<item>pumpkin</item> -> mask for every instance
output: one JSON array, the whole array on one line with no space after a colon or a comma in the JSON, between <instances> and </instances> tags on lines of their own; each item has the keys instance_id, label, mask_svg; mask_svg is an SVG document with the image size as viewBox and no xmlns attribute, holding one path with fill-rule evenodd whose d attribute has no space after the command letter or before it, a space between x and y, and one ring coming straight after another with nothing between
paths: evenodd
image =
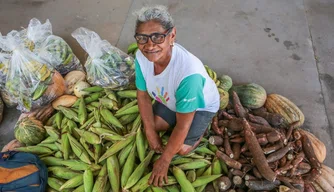
<instances>
[{"instance_id":1,"label":"pumpkin","mask_svg":"<svg viewBox=\"0 0 334 192\"><path fill-rule=\"evenodd\" d=\"M299 123L295 126L297 127L301 127L299 126L303 125L305 119L304 115L300 109L291 101L285 97L281 95L277 94L269 94L266 101L265 105L264 105L267 110L272 113L276 113L281 115L284 119L282 125L283 126L287 126L292 123L299 121Z\"/></svg>"},{"instance_id":2,"label":"pumpkin","mask_svg":"<svg viewBox=\"0 0 334 192\"><path fill-rule=\"evenodd\" d=\"M232 91L235 91L239 97L241 103L244 107L252 109L256 109L261 107L265 104L267 97L266 90L261 86L257 84L253 83L249 83L249 84L238 85L232 86L232 87L229 91L231 96Z\"/></svg>"},{"instance_id":3,"label":"pumpkin","mask_svg":"<svg viewBox=\"0 0 334 192\"><path fill-rule=\"evenodd\" d=\"M16 123L14 131L15 138L21 143L28 145L35 145L39 143L44 139L45 139L46 133L46 132L41 121L38 120L34 117L24 117Z\"/></svg>"},{"instance_id":4,"label":"pumpkin","mask_svg":"<svg viewBox=\"0 0 334 192\"><path fill-rule=\"evenodd\" d=\"M220 109L225 109L227 106L229 102L229 93L226 91L222 89L218 89L220 97Z\"/></svg>"},{"instance_id":5,"label":"pumpkin","mask_svg":"<svg viewBox=\"0 0 334 192\"><path fill-rule=\"evenodd\" d=\"M73 92L74 86L77 82L82 81L84 81L86 78L86 76L84 72L80 71L72 71L70 72L64 77L66 86L67 87L65 93L66 94L71 95Z\"/></svg>"},{"instance_id":6,"label":"pumpkin","mask_svg":"<svg viewBox=\"0 0 334 192\"><path fill-rule=\"evenodd\" d=\"M9 142L9 143L4 146L1 152L5 152L14 150L15 148L22 147L25 145L21 143L16 139L13 140Z\"/></svg>"},{"instance_id":7,"label":"pumpkin","mask_svg":"<svg viewBox=\"0 0 334 192\"><path fill-rule=\"evenodd\" d=\"M70 95L65 95L61 96L52 102L52 104L53 108L58 110L58 106L70 107L76 102L78 98L76 96Z\"/></svg>"},{"instance_id":8,"label":"pumpkin","mask_svg":"<svg viewBox=\"0 0 334 192\"><path fill-rule=\"evenodd\" d=\"M84 81L80 81L76 83L74 87L74 92L75 96L80 97L86 95L90 94L88 93L90 92L83 91L83 89L90 87L90 83L89 85L88 83Z\"/></svg>"},{"instance_id":9,"label":"pumpkin","mask_svg":"<svg viewBox=\"0 0 334 192\"><path fill-rule=\"evenodd\" d=\"M51 102L55 99L64 94L66 88L64 79L59 72L55 71L53 75L52 76L52 82L48 87L42 96L38 99L32 102L32 107L30 111L33 111L37 109L41 108L41 106L44 106L50 103Z\"/></svg>"},{"instance_id":10,"label":"pumpkin","mask_svg":"<svg viewBox=\"0 0 334 192\"><path fill-rule=\"evenodd\" d=\"M0 124L2 121L3 116L4 104L1 98L0 99Z\"/></svg>"},{"instance_id":11,"label":"pumpkin","mask_svg":"<svg viewBox=\"0 0 334 192\"><path fill-rule=\"evenodd\" d=\"M223 75L217 79L221 82L220 83L218 87L221 88L226 91L230 91L228 90L232 87L233 83L232 78L227 75Z\"/></svg>"},{"instance_id":12,"label":"pumpkin","mask_svg":"<svg viewBox=\"0 0 334 192\"><path fill-rule=\"evenodd\" d=\"M325 144L316 137L316 136L309 132L305 130L300 129L299 131L302 136L305 136L309 138L312 144L312 147L315 153L317 158L321 163L325 160L326 156L326 148Z\"/></svg>"}]
</instances>

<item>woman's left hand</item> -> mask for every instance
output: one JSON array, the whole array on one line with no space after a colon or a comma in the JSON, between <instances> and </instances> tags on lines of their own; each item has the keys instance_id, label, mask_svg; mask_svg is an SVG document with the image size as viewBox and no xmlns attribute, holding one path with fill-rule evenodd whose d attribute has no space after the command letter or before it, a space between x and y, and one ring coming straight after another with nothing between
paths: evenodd
<instances>
[{"instance_id":1,"label":"woman's left hand","mask_svg":"<svg viewBox=\"0 0 334 192\"><path fill-rule=\"evenodd\" d=\"M165 180L166 185L168 183L168 179L167 175L169 166L170 165L170 161L167 160L162 157L161 157L154 163L152 173L149 179L149 184L151 185L152 183L155 187L156 186L162 187Z\"/></svg>"}]
</instances>

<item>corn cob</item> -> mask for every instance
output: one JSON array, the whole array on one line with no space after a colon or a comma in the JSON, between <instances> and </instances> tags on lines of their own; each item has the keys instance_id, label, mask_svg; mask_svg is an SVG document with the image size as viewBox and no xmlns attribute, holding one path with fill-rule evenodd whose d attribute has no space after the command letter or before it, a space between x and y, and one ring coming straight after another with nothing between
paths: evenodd
<instances>
[{"instance_id":1,"label":"corn cob","mask_svg":"<svg viewBox=\"0 0 334 192\"><path fill-rule=\"evenodd\" d=\"M39 155L47 154L51 154L52 152L52 150L46 147L38 146L28 146L24 147L21 147L15 148L15 151L25 152L28 153L33 153Z\"/></svg>"},{"instance_id":2,"label":"corn cob","mask_svg":"<svg viewBox=\"0 0 334 192\"><path fill-rule=\"evenodd\" d=\"M92 192L99 192L104 191L105 188L107 183L108 178L107 171L107 164L104 164L104 165L101 169L96 179Z\"/></svg>"},{"instance_id":3,"label":"corn cob","mask_svg":"<svg viewBox=\"0 0 334 192\"><path fill-rule=\"evenodd\" d=\"M100 92L104 90L101 86L91 86L93 87L88 87L83 89L82 91L91 93L96 92Z\"/></svg>"},{"instance_id":4,"label":"corn cob","mask_svg":"<svg viewBox=\"0 0 334 192\"><path fill-rule=\"evenodd\" d=\"M105 92L108 98L112 100L117 101L117 98L115 94L112 90L108 89L105 89Z\"/></svg>"},{"instance_id":5,"label":"corn cob","mask_svg":"<svg viewBox=\"0 0 334 192\"><path fill-rule=\"evenodd\" d=\"M93 172L91 170L87 169L87 171L86 169L83 175L84 187L84 191L87 192L91 192L93 188L94 182L93 176Z\"/></svg>"},{"instance_id":6,"label":"corn cob","mask_svg":"<svg viewBox=\"0 0 334 192\"><path fill-rule=\"evenodd\" d=\"M78 141L73 137L69 134L68 135L68 139L69 139L72 150L79 159L88 164L91 164L91 162L89 158L89 155L88 154Z\"/></svg>"},{"instance_id":7,"label":"corn cob","mask_svg":"<svg viewBox=\"0 0 334 192\"><path fill-rule=\"evenodd\" d=\"M169 192L165 189L160 187L151 186L150 188L151 188L153 192Z\"/></svg>"},{"instance_id":8,"label":"corn cob","mask_svg":"<svg viewBox=\"0 0 334 192\"><path fill-rule=\"evenodd\" d=\"M58 191L61 191L59 190L60 188L64 183L64 182L63 180L51 177L48 177L47 182L50 187Z\"/></svg>"},{"instance_id":9,"label":"corn cob","mask_svg":"<svg viewBox=\"0 0 334 192\"><path fill-rule=\"evenodd\" d=\"M178 165L179 168L183 170L187 170L196 169L200 168L205 167L210 164L211 164L211 162L207 160L203 159L196 159L191 162L187 163L185 163Z\"/></svg>"},{"instance_id":10,"label":"corn cob","mask_svg":"<svg viewBox=\"0 0 334 192\"><path fill-rule=\"evenodd\" d=\"M71 151L70 144L68 137L69 133L68 134L66 129L62 129L61 142L62 149L63 155L65 160L69 159L69 155Z\"/></svg>"},{"instance_id":11,"label":"corn cob","mask_svg":"<svg viewBox=\"0 0 334 192\"><path fill-rule=\"evenodd\" d=\"M135 139L135 134L129 134L128 137L127 135L125 140L123 140L119 141L110 147L102 156L99 160L99 162L101 162L110 156L117 153L119 151L130 143Z\"/></svg>"},{"instance_id":12,"label":"corn cob","mask_svg":"<svg viewBox=\"0 0 334 192\"><path fill-rule=\"evenodd\" d=\"M122 140L126 139L122 136L113 131L109 130L110 129L97 128L91 127L89 130L96 134L100 136L100 138L106 140L114 142Z\"/></svg>"},{"instance_id":13,"label":"corn cob","mask_svg":"<svg viewBox=\"0 0 334 192\"><path fill-rule=\"evenodd\" d=\"M137 91L135 90L127 90L123 91L118 91L117 94L119 97L126 98L135 98L133 99L137 98Z\"/></svg>"},{"instance_id":14,"label":"corn cob","mask_svg":"<svg viewBox=\"0 0 334 192\"><path fill-rule=\"evenodd\" d=\"M53 138L58 139L59 139L59 135L60 135L58 130L57 130L51 126L44 126L45 129L48 135Z\"/></svg>"},{"instance_id":15,"label":"corn cob","mask_svg":"<svg viewBox=\"0 0 334 192\"><path fill-rule=\"evenodd\" d=\"M131 132L134 132L138 130L139 127L140 129L141 125L141 117L139 113L138 115L134 121L133 123Z\"/></svg>"},{"instance_id":16,"label":"corn cob","mask_svg":"<svg viewBox=\"0 0 334 192\"><path fill-rule=\"evenodd\" d=\"M188 171L187 171L186 175L187 179L191 182L194 182L196 179L196 172L194 170L190 170Z\"/></svg>"},{"instance_id":17,"label":"corn cob","mask_svg":"<svg viewBox=\"0 0 334 192\"><path fill-rule=\"evenodd\" d=\"M102 146L99 144L95 145L94 146L94 156L95 164L97 164L102 152Z\"/></svg>"},{"instance_id":18,"label":"corn cob","mask_svg":"<svg viewBox=\"0 0 334 192\"><path fill-rule=\"evenodd\" d=\"M222 171L221 165L217 157L215 157L212 162L211 167L212 165L212 175L219 175L223 172ZM213 182L213 186L215 190L219 190L218 184L217 182Z\"/></svg>"},{"instance_id":19,"label":"corn cob","mask_svg":"<svg viewBox=\"0 0 334 192\"><path fill-rule=\"evenodd\" d=\"M54 157L59 158L63 158L63 155L61 151L57 151L54 155Z\"/></svg>"},{"instance_id":20,"label":"corn cob","mask_svg":"<svg viewBox=\"0 0 334 192\"><path fill-rule=\"evenodd\" d=\"M145 143L146 139L141 129L138 129L136 136L136 144L137 148L138 156L141 162L142 161L145 159L145 156L147 148L145 148Z\"/></svg>"},{"instance_id":21,"label":"corn cob","mask_svg":"<svg viewBox=\"0 0 334 192\"><path fill-rule=\"evenodd\" d=\"M194 159L185 157L179 157L175 158L175 159L171 161L170 165L176 165L186 163L192 162Z\"/></svg>"},{"instance_id":22,"label":"corn cob","mask_svg":"<svg viewBox=\"0 0 334 192\"><path fill-rule=\"evenodd\" d=\"M124 129L123 125L121 124L117 118L113 116L113 115L108 109L104 108L103 107L100 111L101 114L104 119L105 120L109 123L113 125L118 128L123 129Z\"/></svg>"},{"instance_id":23,"label":"corn cob","mask_svg":"<svg viewBox=\"0 0 334 192\"><path fill-rule=\"evenodd\" d=\"M87 142L91 144L100 144L100 140L99 136L98 136L95 134L91 132L75 128L74 130L78 133L81 137L82 138Z\"/></svg>"},{"instance_id":24,"label":"corn cob","mask_svg":"<svg viewBox=\"0 0 334 192\"><path fill-rule=\"evenodd\" d=\"M113 102L115 101L108 98L99 98L100 104L110 110L118 110L118 107L116 102Z\"/></svg>"},{"instance_id":25,"label":"corn cob","mask_svg":"<svg viewBox=\"0 0 334 192\"><path fill-rule=\"evenodd\" d=\"M136 153L136 144L133 144L130 152L124 165L121 175L121 187L124 188L130 176L134 169Z\"/></svg>"},{"instance_id":26,"label":"corn cob","mask_svg":"<svg viewBox=\"0 0 334 192\"><path fill-rule=\"evenodd\" d=\"M45 144L39 143L41 144L38 144L35 146L46 147L52 150L53 151L59 151L59 149L55 143Z\"/></svg>"},{"instance_id":27,"label":"corn cob","mask_svg":"<svg viewBox=\"0 0 334 192\"><path fill-rule=\"evenodd\" d=\"M95 117L94 116L90 118L89 118L84 124L79 127L79 129L86 129L92 125L95 121Z\"/></svg>"},{"instance_id":28,"label":"corn cob","mask_svg":"<svg viewBox=\"0 0 334 192\"><path fill-rule=\"evenodd\" d=\"M115 154L111 156L107 159L107 168L109 179L110 184L113 192L119 192L120 190L120 167L119 162L117 158L116 154Z\"/></svg>"},{"instance_id":29,"label":"corn cob","mask_svg":"<svg viewBox=\"0 0 334 192\"><path fill-rule=\"evenodd\" d=\"M40 159L47 165L50 166L59 166L63 165L62 163L63 161L64 160L59 158L53 157L49 156L51 157L44 157Z\"/></svg>"},{"instance_id":30,"label":"corn cob","mask_svg":"<svg viewBox=\"0 0 334 192\"><path fill-rule=\"evenodd\" d=\"M59 110L63 113L65 117L79 123L78 115L73 109L64 107L63 106L59 106Z\"/></svg>"},{"instance_id":31,"label":"corn cob","mask_svg":"<svg viewBox=\"0 0 334 192\"><path fill-rule=\"evenodd\" d=\"M79 186L83 184L83 174L79 174L81 175L78 175L72 178L67 181L61 186L59 190L62 191L64 189L74 188Z\"/></svg>"},{"instance_id":32,"label":"corn cob","mask_svg":"<svg viewBox=\"0 0 334 192\"><path fill-rule=\"evenodd\" d=\"M169 192L180 192L180 190L178 186L176 185L169 185L171 186L166 186L165 189Z\"/></svg>"},{"instance_id":33,"label":"corn cob","mask_svg":"<svg viewBox=\"0 0 334 192\"><path fill-rule=\"evenodd\" d=\"M65 160L61 162L61 164L68 167L69 169L77 171L83 171L87 169L89 169L93 171L100 170L101 168L101 166L96 164L92 164L90 165L78 160Z\"/></svg>"},{"instance_id":34,"label":"corn cob","mask_svg":"<svg viewBox=\"0 0 334 192\"><path fill-rule=\"evenodd\" d=\"M67 180L79 175L83 175L79 172L70 170L68 168L57 166L53 166L55 167L48 167L48 171L54 173L52 174L59 178L64 179L66 179Z\"/></svg>"},{"instance_id":35,"label":"corn cob","mask_svg":"<svg viewBox=\"0 0 334 192\"><path fill-rule=\"evenodd\" d=\"M49 143L53 143L57 141L59 139L55 138L54 138L50 136L48 137L41 142L41 143L45 143L45 144Z\"/></svg>"},{"instance_id":36,"label":"corn cob","mask_svg":"<svg viewBox=\"0 0 334 192\"><path fill-rule=\"evenodd\" d=\"M137 99L134 100L125 105L116 112L120 112L119 113L124 111L130 108L131 107L136 105L137 103Z\"/></svg>"},{"instance_id":37,"label":"corn cob","mask_svg":"<svg viewBox=\"0 0 334 192\"><path fill-rule=\"evenodd\" d=\"M128 180L125 186L124 185L124 189L128 189L135 185L142 176L143 175L145 170L149 164L154 154L154 151L150 151L143 161L141 162L131 175Z\"/></svg>"},{"instance_id":38,"label":"corn cob","mask_svg":"<svg viewBox=\"0 0 334 192\"><path fill-rule=\"evenodd\" d=\"M80 96L79 101L80 99L79 105L78 118L80 125L82 125L86 122L87 118L87 112L86 105L82 96L81 98Z\"/></svg>"},{"instance_id":39,"label":"corn cob","mask_svg":"<svg viewBox=\"0 0 334 192\"><path fill-rule=\"evenodd\" d=\"M206 170L202 175L203 176L208 176L212 175L212 166L209 166ZM203 186L196 187L196 192L200 192L204 191L205 187L206 189L206 184L201 185Z\"/></svg>"},{"instance_id":40,"label":"corn cob","mask_svg":"<svg viewBox=\"0 0 334 192\"><path fill-rule=\"evenodd\" d=\"M139 113L135 113L131 114L125 115L119 118L119 122L120 121L123 126L124 124L124 126L129 124L131 123L137 118L138 114ZM131 129L132 131L132 127L131 125Z\"/></svg>"},{"instance_id":41,"label":"corn cob","mask_svg":"<svg viewBox=\"0 0 334 192\"><path fill-rule=\"evenodd\" d=\"M78 187L74 190L71 192L85 192L85 190L84 185L82 185Z\"/></svg>"},{"instance_id":42,"label":"corn cob","mask_svg":"<svg viewBox=\"0 0 334 192\"><path fill-rule=\"evenodd\" d=\"M173 174L177 180L180 185L182 190L189 192L195 192L195 190L191 183L187 179L185 174L181 169L176 166L175 165L172 169Z\"/></svg>"},{"instance_id":43,"label":"corn cob","mask_svg":"<svg viewBox=\"0 0 334 192\"><path fill-rule=\"evenodd\" d=\"M207 167L203 167L203 168L196 169L196 177L202 176L203 174L207 169Z\"/></svg>"},{"instance_id":44,"label":"corn cob","mask_svg":"<svg viewBox=\"0 0 334 192\"><path fill-rule=\"evenodd\" d=\"M148 181L152 173L153 172L151 172L147 174L143 177L132 187L130 191L137 192L141 192L145 190L149 187Z\"/></svg>"},{"instance_id":45,"label":"corn cob","mask_svg":"<svg viewBox=\"0 0 334 192\"><path fill-rule=\"evenodd\" d=\"M81 139L79 140L81 144L91 158L94 159L95 157L94 153L91 151L89 146L83 138L79 138Z\"/></svg>"},{"instance_id":46,"label":"corn cob","mask_svg":"<svg viewBox=\"0 0 334 192\"><path fill-rule=\"evenodd\" d=\"M61 129L61 123L64 115L63 114L61 111L58 111L55 116L55 122L58 129Z\"/></svg>"},{"instance_id":47,"label":"corn cob","mask_svg":"<svg viewBox=\"0 0 334 192\"><path fill-rule=\"evenodd\" d=\"M218 174L220 175L207 175L198 177L195 181L191 183L193 187L199 187L207 184L213 181L222 176L222 174Z\"/></svg>"},{"instance_id":48,"label":"corn cob","mask_svg":"<svg viewBox=\"0 0 334 192\"><path fill-rule=\"evenodd\" d=\"M125 147L119 152L118 156L120 167L124 167L123 166L127 160L132 149L135 144L131 144L135 142L131 142L130 144Z\"/></svg>"},{"instance_id":49,"label":"corn cob","mask_svg":"<svg viewBox=\"0 0 334 192\"><path fill-rule=\"evenodd\" d=\"M136 106L133 106L121 112L117 111L115 114L115 117L120 117L125 115L137 113L139 112L139 108L138 105L134 105Z\"/></svg>"}]
</instances>

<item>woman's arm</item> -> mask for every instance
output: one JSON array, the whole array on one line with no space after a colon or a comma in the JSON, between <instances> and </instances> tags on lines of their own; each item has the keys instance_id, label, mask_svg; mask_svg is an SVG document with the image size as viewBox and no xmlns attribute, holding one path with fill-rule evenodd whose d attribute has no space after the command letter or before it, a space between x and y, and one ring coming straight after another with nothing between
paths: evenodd
<instances>
[{"instance_id":1,"label":"woman's arm","mask_svg":"<svg viewBox=\"0 0 334 192\"><path fill-rule=\"evenodd\" d=\"M152 106L151 99L149 95L146 91L143 91L137 90L137 95L138 105L140 113L144 126L144 130L151 149L156 150L154 151L162 153L162 144L161 139L155 129L154 115L153 112Z\"/></svg>"}]
</instances>

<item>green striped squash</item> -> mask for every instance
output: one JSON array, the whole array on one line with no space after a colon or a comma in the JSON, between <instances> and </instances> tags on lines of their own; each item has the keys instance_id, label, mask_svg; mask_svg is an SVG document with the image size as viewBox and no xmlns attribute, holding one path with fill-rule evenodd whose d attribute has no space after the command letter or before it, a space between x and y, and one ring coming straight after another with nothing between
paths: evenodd
<instances>
[{"instance_id":1,"label":"green striped squash","mask_svg":"<svg viewBox=\"0 0 334 192\"><path fill-rule=\"evenodd\" d=\"M38 120L33 117L24 117L16 123L14 131L15 138L20 142L27 145L27 146L34 145L40 143L44 138L45 140L46 132L41 121Z\"/></svg>"},{"instance_id":2,"label":"green striped squash","mask_svg":"<svg viewBox=\"0 0 334 192\"><path fill-rule=\"evenodd\" d=\"M234 91L238 94L241 104L245 107L252 109L260 108L261 107L265 104L267 97L266 90L261 86L257 84L253 83L249 83L249 84L238 85L234 86L229 90L230 96L232 95L232 91Z\"/></svg>"}]
</instances>

